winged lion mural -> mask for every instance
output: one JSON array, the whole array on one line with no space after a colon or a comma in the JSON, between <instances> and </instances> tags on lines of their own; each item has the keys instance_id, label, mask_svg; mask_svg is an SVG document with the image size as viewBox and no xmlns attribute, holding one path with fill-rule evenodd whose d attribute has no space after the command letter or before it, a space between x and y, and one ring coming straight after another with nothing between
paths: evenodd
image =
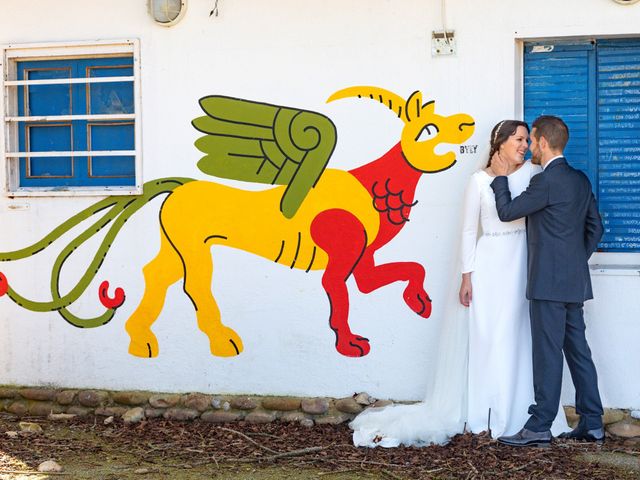
<instances>
[{"instance_id":1,"label":"winged lion mural","mask_svg":"<svg viewBox=\"0 0 640 480\"><path fill-rule=\"evenodd\" d=\"M143 194L136 197L109 197L76 214L33 245L11 252L0 252L0 261L13 261L37 254L78 224L98 215L98 219L66 246L55 260L51 274L51 300L37 301L22 296L11 287L5 275L0 272L0 293L26 309L39 312L56 311L74 327L93 328L109 322L126 298L122 287L109 294L109 282L99 285L99 300L107 310L93 318L82 318L68 310L95 278L112 243L127 219L157 195L168 194L159 210L160 250L143 270L145 285L143 299L124 325L130 337L129 353L142 357L156 357L160 348L151 327L162 311L168 287L182 280L184 291L194 306L199 328L209 337L211 354L226 357L240 354L244 346L237 332L221 322L221 313L210 288L213 275L212 246L223 245L252 253L291 269L322 270L322 284L330 303L329 325L335 334L335 348L343 355L357 358L370 353L369 339L351 331L349 324L349 295L346 282L352 275L359 290L365 294L396 281L408 282L402 297L409 308L424 319L431 315L431 300L424 288L425 268L416 262L375 263L374 253L393 239L409 220L417 184L423 173L437 173L452 167L457 159L452 151L436 154L436 145L462 143L474 132L474 120L464 113L444 117L435 112L435 101L424 102L418 90L405 99L383 88L359 86L340 90L329 97L328 102L348 98L374 99L395 114L404 124L399 143L376 160L348 171L326 168L336 144L336 130L332 121L321 113L218 95L201 98L200 105L206 114L192 121L194 127L204 134L195 144L206 155L197 163L201 171L212 176L275 186L264 190L251 191L209 181L177 177L152 180L144 184ZM89 265L77 284L65 294L60 293L59 278L63 265L75 249L106 227L110 226Z\"/></svg>"}]
</instances>

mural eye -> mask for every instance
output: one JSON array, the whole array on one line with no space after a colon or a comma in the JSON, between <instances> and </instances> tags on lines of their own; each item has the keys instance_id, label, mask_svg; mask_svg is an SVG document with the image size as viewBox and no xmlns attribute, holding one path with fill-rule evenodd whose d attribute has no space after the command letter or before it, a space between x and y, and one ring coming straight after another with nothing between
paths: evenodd
<instances>
[{"instance_id":1,"label":"mural eye","mask_svg":"<svg viewBox=\"0 0 640 480\"><path fill-rule=\"evenodd\" d=\"M439 132L437 125L433 124L427 124L421 129L419 133L416 137L415 141L424 141L429 140L435 137Z\"/></svg>"}]
</instances>

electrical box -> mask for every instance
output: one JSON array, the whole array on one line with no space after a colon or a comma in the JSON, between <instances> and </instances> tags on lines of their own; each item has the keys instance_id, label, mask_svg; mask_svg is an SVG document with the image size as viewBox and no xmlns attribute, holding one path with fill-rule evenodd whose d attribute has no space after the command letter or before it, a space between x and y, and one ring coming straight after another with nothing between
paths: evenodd
<instances>
[{"instance_id":1,"label":"electrical box","mask_svg":"<svg viewBox=\"0 0 640 480\"><path fill-rule=\"evenodd\" d=\"M445 31L442 30L438 31L433 31L432 34L431 48L432 56L454 55L457 52L455 36L455 31Z\"/></svg>"}]
</instances>

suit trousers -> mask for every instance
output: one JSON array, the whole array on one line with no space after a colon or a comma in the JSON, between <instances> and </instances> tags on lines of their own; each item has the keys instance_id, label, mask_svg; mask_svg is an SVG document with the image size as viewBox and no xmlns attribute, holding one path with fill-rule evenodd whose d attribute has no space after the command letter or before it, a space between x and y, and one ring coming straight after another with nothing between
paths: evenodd
<instances>
[{"instance_id":1,"label":"suit trousers","mask_svg":"<svg viewBox=\"0 0 640 480\"><path fill-rule=\"evenodd\" d=\"M528 412L531 416L525 425L527 429L536 432L541 432L549 430L558 412L561 390L563 366L563 351L568 365L576 392L576 411L580 416L580 427L590 430L602 427L602 418L603 410L597 384L597 373L591 357L591 353L585 335L585 325L583 315L583 303L570 303L542 300L530 300L530 307L533 362L533 375L535 403L530 406Z\"/></svg>"}]
</instances>

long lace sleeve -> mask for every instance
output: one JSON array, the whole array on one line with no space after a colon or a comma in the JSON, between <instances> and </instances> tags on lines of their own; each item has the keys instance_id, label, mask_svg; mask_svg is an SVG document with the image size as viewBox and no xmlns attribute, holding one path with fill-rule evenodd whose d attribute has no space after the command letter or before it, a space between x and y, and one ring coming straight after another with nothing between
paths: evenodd
<instances>
[{"instance_id":1,"label":"long lace sleeve","mask_svg":"<svg viewBox=\"0 0 640 480\"><path fill-rule=\"evenodd\" d=\"M461 247L461 273L465 273L472 272L475 268L475 257L480 211L480 192L476 177L472 176L467 185L464 196Z\"/></svg>"}]
</instances>

